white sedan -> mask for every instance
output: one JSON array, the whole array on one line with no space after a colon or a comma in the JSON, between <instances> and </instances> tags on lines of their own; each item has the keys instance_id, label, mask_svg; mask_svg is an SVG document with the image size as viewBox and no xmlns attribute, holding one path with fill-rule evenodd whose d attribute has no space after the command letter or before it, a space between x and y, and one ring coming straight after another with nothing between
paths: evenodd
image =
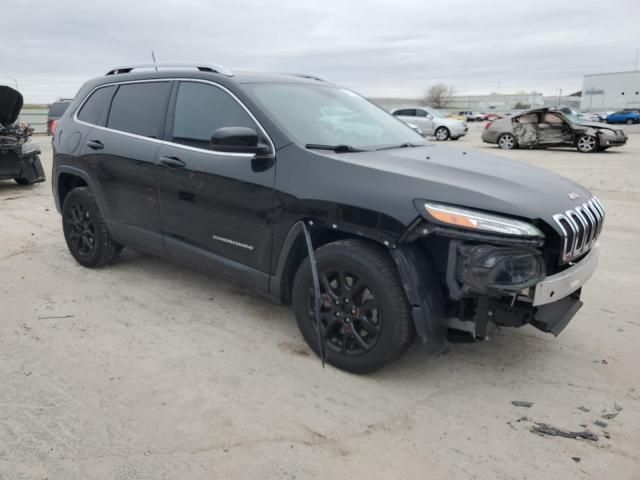
<instances>
[{"instance_id":1,"label":"white sedan","mask_svg":"<svg viewBox=\"0 0 640 480\"><path fill-rule=\"evenodd\" d=\"M392 110L391 113L403 121L417 126L427 135L433 135L438 140L443 141L448 139L455 140L467 134L468 128L466 122L446 117L443 113L429 107L418 106L416 107L405 107Z\"/></svg>"}]
</instances>

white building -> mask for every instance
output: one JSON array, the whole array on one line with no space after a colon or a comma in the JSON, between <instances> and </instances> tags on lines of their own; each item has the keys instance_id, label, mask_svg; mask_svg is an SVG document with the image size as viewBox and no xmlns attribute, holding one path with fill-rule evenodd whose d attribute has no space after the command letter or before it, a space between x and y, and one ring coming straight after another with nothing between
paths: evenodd
<instances>
[{"instance_id":1,"label":"white building","mask_svg":"<svg viewBox=\"0 0 640 480\"><path fill-rule=\"evenodd\" d=\"M626 108L640 108L640 71L630 71L628 72L621 72L585 75L584 78L580 109L583 111L611 111L620 110Z\"/></svg>"}]
</instances>

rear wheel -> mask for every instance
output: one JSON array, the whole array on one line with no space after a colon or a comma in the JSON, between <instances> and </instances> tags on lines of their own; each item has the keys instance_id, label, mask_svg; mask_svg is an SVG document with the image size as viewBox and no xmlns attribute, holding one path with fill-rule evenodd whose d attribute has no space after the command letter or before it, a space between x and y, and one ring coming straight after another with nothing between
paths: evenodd
<instances>
[{"instance_id":1,"label":"rear wheel","mask_svg":"<svg viewBox=\"0 0 640 480\"><path fill-rule=\"evenodd\" d=\"M631 119L627 119L626 122L626 124L631 125L635 123L633 119L629 118Z\"/></svg>"},{"instance_id":2,"label":"rear wheel","mask_svg":"<svg viewBox=\"0 0 640 480\"><path fill-rule=\"evenodd\" d=\"M114 259L123 248L113 240L108 231L104 220L93 195L89 188L85 187L73 189L65 199L62 214L64 236L70 252L77 262L86 267L93 268L102 267Z\"/></svg>"},{"instance_id":3,"label":"rear wheel","mask_svg":"<svg viewBox=\"0 0 640 480\"><path fill-rule=\"evenodd\" d=\"M514 149L516 145L516 141L514 136L512 134L506 133L501 135L498 139L498 146L502 149L509 150Z\"/></svg>"},{"instance_id":4,"label":"rear wheel","mask_svg":"<svg viewBox=\"0 0 640 480\"><path fill-rule=\"evenodd\" d=\"M377 370L400 356L409 346L414 331L408 303L394 263L387 253L376 245L358 240L344 240L325 245L315 252L320 282L320 315L322 342L327 362L343 370L356 373L364 373ZM316 354L320 354L314 309L315 295L308 257L300 266L295 277L292 295L293 305L298 325L306 341Z\"/></svg>"},{"instance_id":5,"label":"rear wheel","mask_svg":"<svg viewBox=\"0 0 640 480\"><path fill-rule=\"evenodd\" d=\"M434 135L435 135L436 140L443 141L447 140L450 136L450 132L448 128L444 127L438 127L435 131Z\"/></svg>"},{"instance_id":6,"label":"rear wheel","mask_svg":"<svg viewBox=\"0 0 640 480\"><path fill-rule=\"evenodd\" d=\"M576 145L579 152L584 153L589 153L593 152L597 150L598 144L596 137L589 135L584 134L579 137Z\"/></svg>"}]
</instances>

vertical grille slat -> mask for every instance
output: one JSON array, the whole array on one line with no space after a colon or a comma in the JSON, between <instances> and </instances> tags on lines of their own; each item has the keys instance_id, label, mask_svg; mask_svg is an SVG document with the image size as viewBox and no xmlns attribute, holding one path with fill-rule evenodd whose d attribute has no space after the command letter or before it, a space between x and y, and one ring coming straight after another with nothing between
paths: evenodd
<instances>
[{"instance_id":1,"label":"vertical grille slat","mask_svg":"<svg viewBox=\"0 0 640 480\"><path fill-rule=\"evenodd\" d=\"M595 243L601 232L605 214L604 209L600 201L594 196L587 202L573 209L562 212L555 215L553 217L563 234L562 242L563 242L562 248L561 263L566 263L576 258L590 250Z\"/></svg>"}]
</instances>

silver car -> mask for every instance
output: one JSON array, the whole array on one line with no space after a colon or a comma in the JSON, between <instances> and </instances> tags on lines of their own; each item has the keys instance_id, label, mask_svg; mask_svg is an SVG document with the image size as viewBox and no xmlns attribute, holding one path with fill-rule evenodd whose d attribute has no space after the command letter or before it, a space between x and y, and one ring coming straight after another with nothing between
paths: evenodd
<instances>
[{"instance_id":1,"label":"silver car","mask_svg":"<svg viewBox=\"0 0 640 480\"><path fill-rule=\"evenodd\" d=\"M392 110L391 113L403 121L417 126L427 135L435 136L436 140L444 141L448 139L455 140L467 134L468 128L467 123L447 117L443 113L429 107L419 106L414 107L405 107Z\"/></svg>"},{"instance_id":2,"label":"silver car","mask_svg":"<svg viewBox=\"0 0 640 480\"><path fill-rule=\"evenodd\" d=\"M623 130L614 128L603 124L583 121L573 114L550 108L540 108L526 111L488 123L482 133L482 140L487 143L493 143L504 149L511 149L519 147L532 148L540 148L564 146L572 146L582 153L588 153L598 151L603 151L610 147L624 145L627 141L627 136Z\"/></svg>"}]
</instances>

